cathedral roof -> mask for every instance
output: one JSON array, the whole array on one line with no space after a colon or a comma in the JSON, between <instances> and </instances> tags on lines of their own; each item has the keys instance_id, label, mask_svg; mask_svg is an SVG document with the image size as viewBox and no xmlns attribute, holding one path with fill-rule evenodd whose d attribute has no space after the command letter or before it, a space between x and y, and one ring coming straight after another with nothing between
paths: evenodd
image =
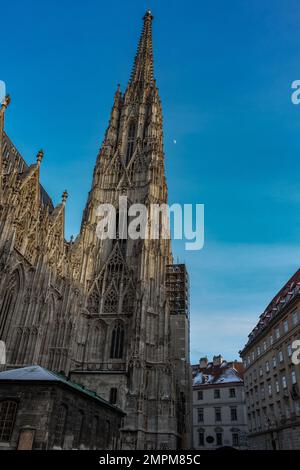
<instances>
[{"instance_id":1,"label":"cathedral roof","mask_svg":"<svg viewBox=\"0 0 300 470\"><path fill-rule=\"evenodd\" d=\"M70 380L65 376L61 374L47 370L47 369L37 365L33 365L27 367L14 369L0 372L0 382L3 381L7 382L10 381L16 382L20 381L25 382L51 382L65 385L102 403L102 405L110 407L119 412L125 414L123 411L114 405L111 405L110 403L94 392Z\"/></svg>"}]
</instances>

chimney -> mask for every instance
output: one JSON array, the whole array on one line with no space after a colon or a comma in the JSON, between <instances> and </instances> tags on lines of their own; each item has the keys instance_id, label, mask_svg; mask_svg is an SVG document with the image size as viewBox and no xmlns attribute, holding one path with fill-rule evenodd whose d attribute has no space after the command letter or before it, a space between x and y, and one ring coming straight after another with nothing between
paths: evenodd
<instances>
[{"instance_id":1,"label":"chimney","mask_svg":"<svg viewBox=\"0 0 300 470\"><path fill-rule=\"evenodd\" d=\"M208 358L206 357L202 357L199 362L199 367L202 368L206 368L208 363Z\"/></svg>"},{"instance_id":2,"label":"chimney","mask_svg":"<svg viewBox=\"0 0 300 470\"><path fill-rule=\"evenodd\" d=\"M214 356L213 359L213 365L216 366L220 366L222 363L224 359L223 359L222 355L217 355L219 356Z\"/></svg>"}]
</instances>

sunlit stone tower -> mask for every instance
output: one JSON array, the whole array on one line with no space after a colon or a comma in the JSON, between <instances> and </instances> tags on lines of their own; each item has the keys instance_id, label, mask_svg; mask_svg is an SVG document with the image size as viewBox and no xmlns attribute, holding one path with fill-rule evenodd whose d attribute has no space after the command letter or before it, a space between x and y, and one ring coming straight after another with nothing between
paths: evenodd
<instances>
[{"instance_id":1,"label":"sunlit stone tower","mask_svg":"<svg viewBox=\"0 0 300 470\"><path fill-rule=\"evenodd\" d=\"M98 390L117 403L127 412L123 433L123 447L128 448L175 448L182 437L177 431L177 413L179 397L174 362L173 342L169 309L165 290L166 266L172 262L170 242L160 237L156 240L125 240L121 239L100 241L96 236L97 210L100 203L112 203L118 212L119 196L128 197L128 205L139 203L147 205L167 203L167 189L164 168L162 110L153 70L152 29L152 14L148 11L144 17L144 24L130 80L124 94L118 89L115 95L109 124L95 167L92 187L84 213L80 237L77 243L81 245L84 255L84 261L81 268L81 281L89 291L86 306L89 317L89 353L78 359L78 370L72 375L89 387L96 386Z\"/></svg>"}]
</instances>

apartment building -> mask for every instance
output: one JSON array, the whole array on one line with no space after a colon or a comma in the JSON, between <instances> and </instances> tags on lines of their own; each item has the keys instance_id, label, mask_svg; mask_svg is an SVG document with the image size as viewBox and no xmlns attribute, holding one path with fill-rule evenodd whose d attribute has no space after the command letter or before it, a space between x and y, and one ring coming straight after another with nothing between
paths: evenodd
<instances>
[{"instance_id":1,"label":"apartment building","mask_svg":"<svg viewBox=\"0 0 300 470\"><path fill-rule=\"evenodd\" d=\"M247 433L245 399L243 376L243 364L237 361L229 362L225 361L221 355L214 356L212 363L205 357L200 359L199 364L192 366L193 380L193 445L195 449L215 449L223 447L231 447L239 449L243 449L247 448Z\"/></svg>"},{"instance_id":2,"label":"apartment building","mask_svg":"<svg viewBox=\"0 0 300 470\"><path fill-rule=\"evenodd\" d=\"M299 389L300 377L300 365L295 364L295 340L300 340L300 268L277 294L260 317L258 323L249 336L248 342L240 354L244 362L245 372L244 376L246 397L247 417L249 432L249 444L252 449L300 449L300 393Z\"/></svg>"}]
</instances>

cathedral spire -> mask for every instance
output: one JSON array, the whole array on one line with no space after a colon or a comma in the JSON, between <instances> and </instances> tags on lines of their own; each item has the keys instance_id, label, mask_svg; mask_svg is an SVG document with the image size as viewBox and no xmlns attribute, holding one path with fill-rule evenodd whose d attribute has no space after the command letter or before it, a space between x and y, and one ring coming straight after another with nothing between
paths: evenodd
<instances>
[{"instance_id":1,"label":"cathedral spire","mask_svg":"<svg viewBox=\"0 0 300 470\"><path fill-rule=\"evenodd\" d=\"M129 84L130 85L142 84L143 85L150 85L154 82L153 65L153 58L152 35L152 22L153 18L152 14L149 9L143 17L144 23L139 43Z\"/></svg>"}]
</instances>

